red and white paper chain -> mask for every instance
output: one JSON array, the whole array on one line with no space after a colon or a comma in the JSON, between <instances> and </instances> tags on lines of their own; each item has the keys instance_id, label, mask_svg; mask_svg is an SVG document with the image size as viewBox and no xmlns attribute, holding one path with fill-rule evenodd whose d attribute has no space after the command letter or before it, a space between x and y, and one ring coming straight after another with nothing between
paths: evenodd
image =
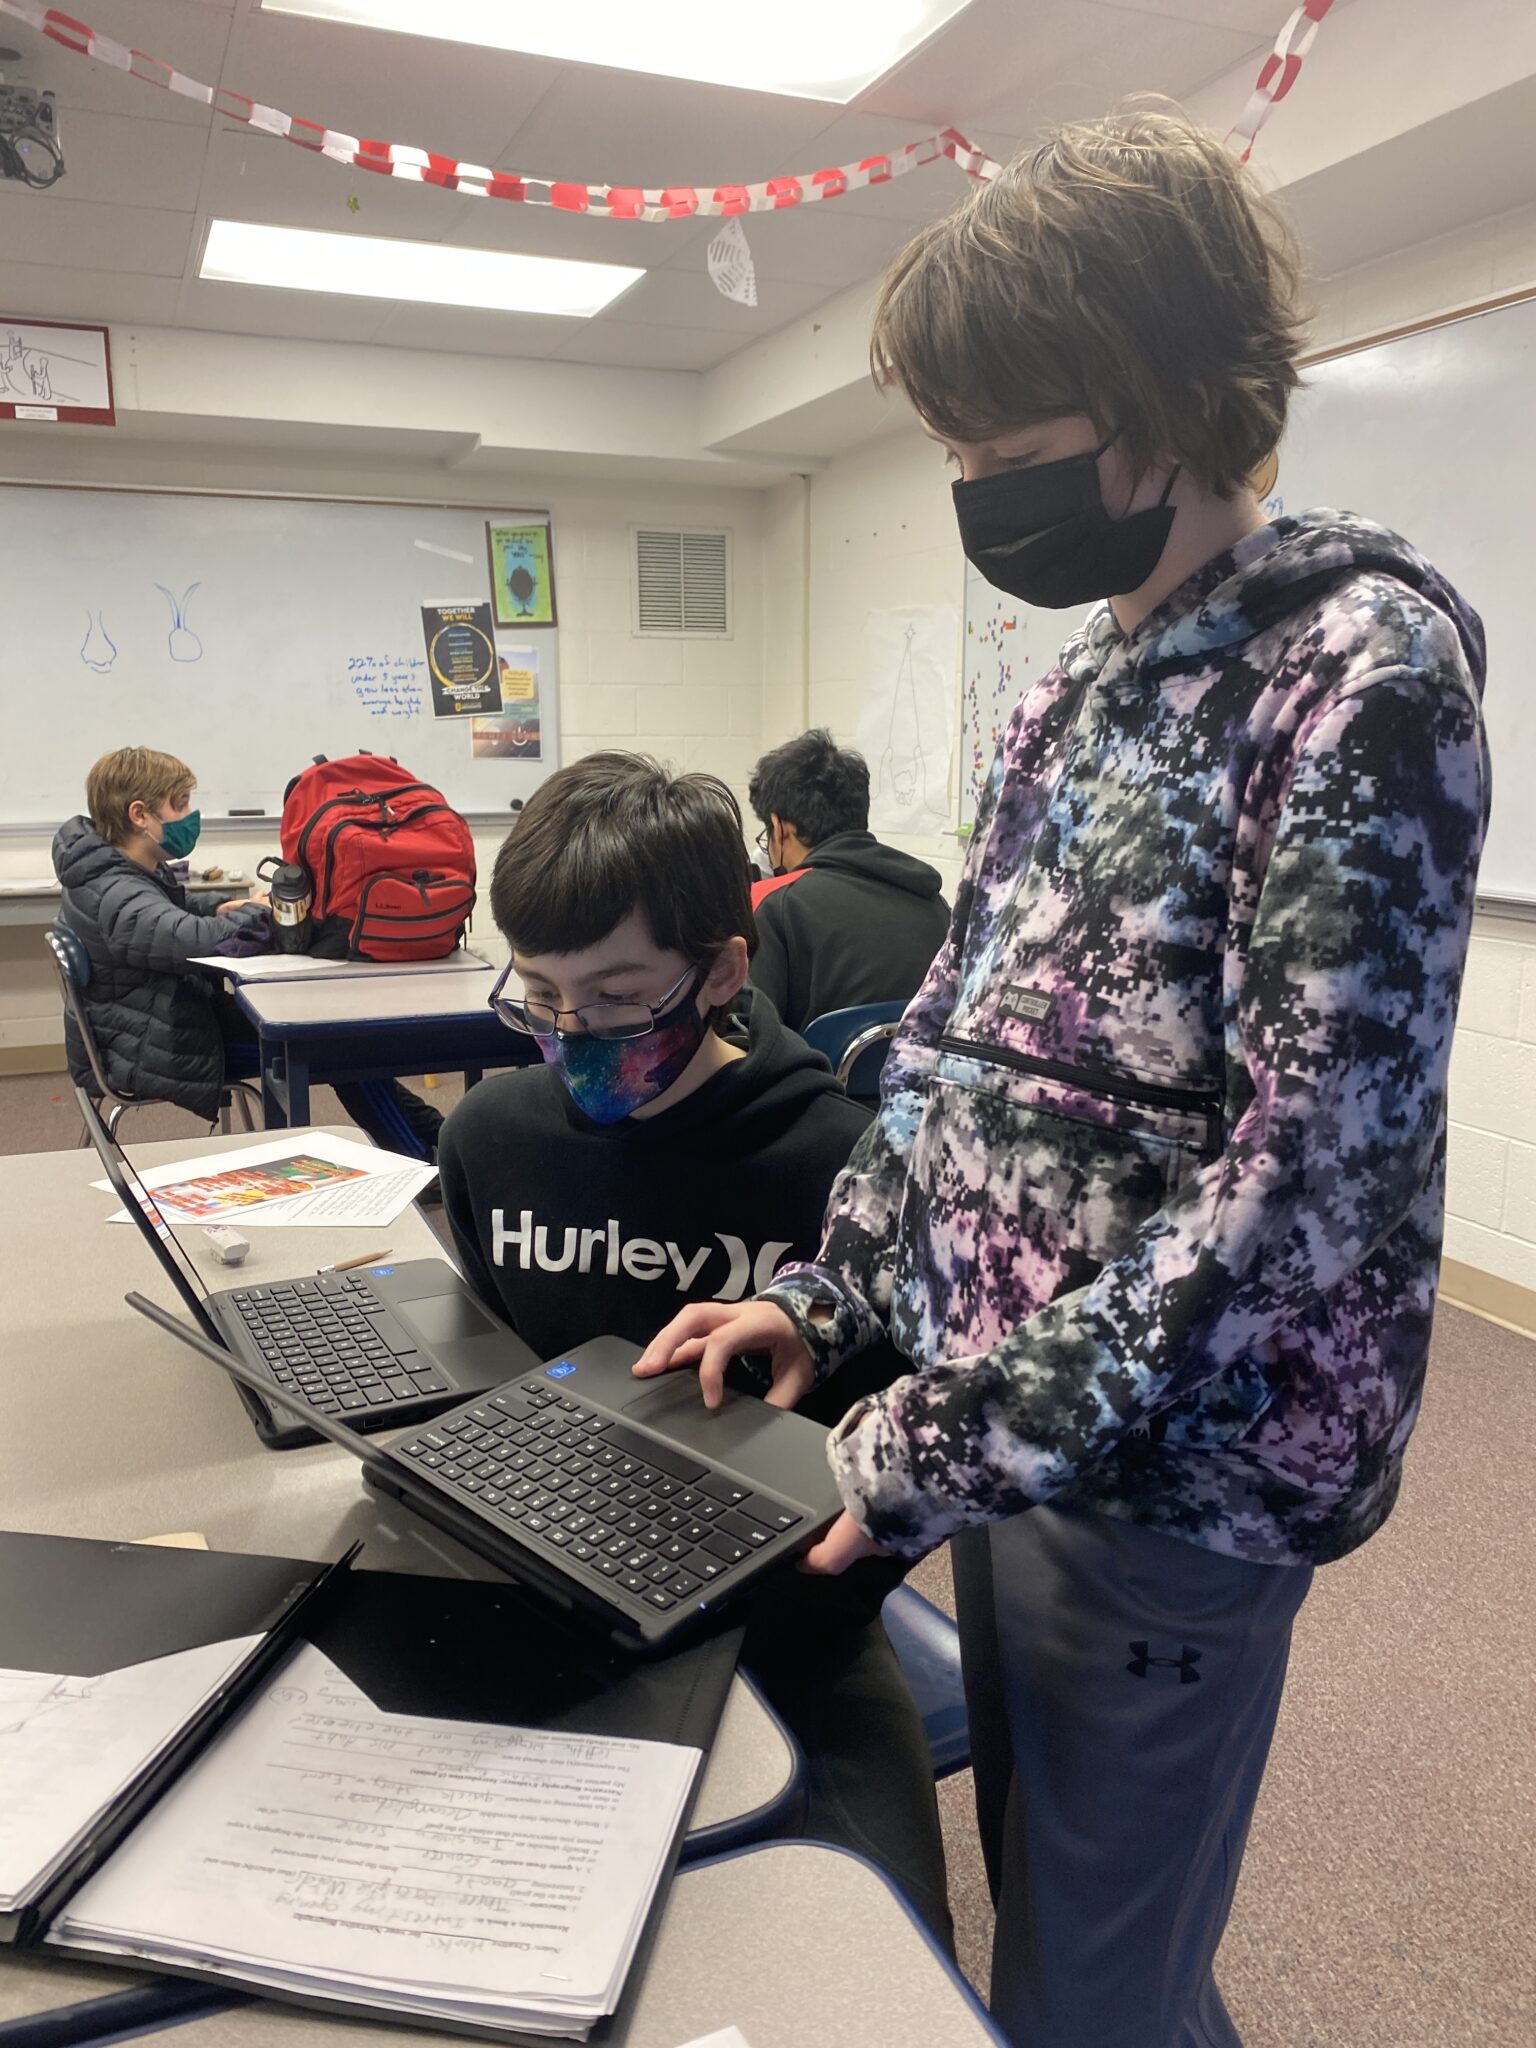
<instances>
[{"instance_id":1,"label":"red and white paper chain","mask_svg":"<svg viewBox=\"0 0 1536 2048\"><path fill-rule=\"evenodd\" d=\"M1291 91L1303 60L1315 40L1321 22L1333 5L1335 0L1303 0L1284 24L1271 54L1265 60L1248 103L1225 139L1227 147L1236 149L1239 162L1248 162L1255 138L1277 104Z\"/></svg>"},{"instance_id":2,"label":"red and white paper chain","mask_svg":"<svg viewBox=\"0 0 1536 2048\"><path fill-rule=\"evenodd\" d=\"M66 49L206 105L216 113L358 169L434 185L465 194L609 217L649 222L784 210L884 183L935 161L948 160L977 180L991 181L1003 167L952 127L848 165L754 183L652 188L580 184L502 172L403 144L360 138L293 116L229 90L200 83L153 56L121 44L59 10L27 0L0 0L0 14L20 19ZM1226 141L1241 142L1240 161L1246 162L1259 127L1289 90L1332 0L1303 0L1284 27L1245 110Z\"/></svg>"},{"instance_id":3,"label":"red and white paper chain","mask_svg":"<svg viewBox=\"0 0 1536 2048\"><path fill-rule=\"evenodd\" d=\"M55 8L32 4L32 0L0 0L0 12L28 23L65 48L211 107L213 111L352 167L482 197L646 222L781 210L887 182L916 168L947 158L978 180L995 177L1002 166L951 128L853 164L754 183L653 188L577 184L503 172L407 145L355 137L188 77L162 61L107 37Z\"/></svg>"}]
</instances>

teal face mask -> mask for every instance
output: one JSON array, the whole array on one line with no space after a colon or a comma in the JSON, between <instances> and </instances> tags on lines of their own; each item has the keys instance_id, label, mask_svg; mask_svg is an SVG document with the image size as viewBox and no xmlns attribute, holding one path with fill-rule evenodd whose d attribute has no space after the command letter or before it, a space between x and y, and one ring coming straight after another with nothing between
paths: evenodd
<instances>
[{"instance_id":1,"label":"teal face mask","mask_svg":"<svg viewBox=\"0 0 1536 2048\"><path fill-rule=\"evenodd\" d=\"M190 855L200 836L200 810L193 810L181 818L162 822L162 835L159 843L161 851L169 859L176 860L183 859Z\"/></svg>"}]
</instances>

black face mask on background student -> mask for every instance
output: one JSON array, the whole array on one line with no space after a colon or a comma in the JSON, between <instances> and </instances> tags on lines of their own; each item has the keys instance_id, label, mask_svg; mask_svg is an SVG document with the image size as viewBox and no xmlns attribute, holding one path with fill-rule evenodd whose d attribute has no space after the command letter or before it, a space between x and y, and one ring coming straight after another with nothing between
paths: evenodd
<instances>
[{"instance_id":1,"label":"black face mask on background student","mask_svg":"<svg viewBox=\"0 0 1536 2048\"><path fill-rule=\"evenodd\" d=\"M1115 521L1103 505L1096 459L1112 444L1108 439L1094 451L1027 468L1001 471L976 481L956 481L952 487L963 552L988 582L1023 602L1045 608L1061 608L1135 590L1150 577L1165 548L1176 510L1166 502L1179 472L1175 468L1158 504Z\"/></svg>"}]
</instances>

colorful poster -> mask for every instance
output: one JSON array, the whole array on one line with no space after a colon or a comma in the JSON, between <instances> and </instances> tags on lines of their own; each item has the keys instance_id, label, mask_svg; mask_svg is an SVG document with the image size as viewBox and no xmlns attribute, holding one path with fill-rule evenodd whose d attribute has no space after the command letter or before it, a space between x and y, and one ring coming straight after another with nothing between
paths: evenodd
<instances>
[{"instance_id":1,"label":"colorful poster","mask_svg":"<svg viewBox=\"0 0 1536 2048\"><path fill-rule=\"evenodd\" d=\"M481 602L464 604L433 604L421 606L434 718L496 713L502 709L500 678L489 604Z\"/></svg>"},{"instance_id":2,"label":"colorful poster","mask_svg":"<svg viewBox=\"0 0 1536 2048\"><path fill-rule=\"evenodd\" d=\"M324 1159L300 1150L287 1157L263 1163L163 1184L154 1190L157 1203L175 1212L177 1220L217 1219L264 1203L312 1193L335 1182L365 1178L365 1169Z\"/></svg>"},{"instance_id":3,"label":"colorful poster","mask_svg":"<svg viewBox=\"0 0 1536 2048\"><path fill-rule=\"evenodd\" d=\"M536 761L542 758L539 686L539 656L536 648L504 647L497 649L503 711L500 717L477 716L472 722L472 754L475 759Z\"/></svg>"},{"instance_id":4,"label":"colorful poster","mask_svg":"<svg viewBox=\"0 0 1536 2048\"><path fill-rule=\"evenodd\" d=\"M555 626L556 618L550 526L544 522L514 525L486 524L496 626L507 628Z\"/></svg>"}]
</instances>

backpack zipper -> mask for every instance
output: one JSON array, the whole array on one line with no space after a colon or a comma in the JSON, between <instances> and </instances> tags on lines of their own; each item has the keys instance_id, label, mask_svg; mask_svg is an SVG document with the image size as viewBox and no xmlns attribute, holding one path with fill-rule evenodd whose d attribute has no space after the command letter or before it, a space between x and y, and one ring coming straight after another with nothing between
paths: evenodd
<instances>
[{"instance_id":1,"label":"backpack zipper","mask_svg":"<svg viewBox=\"0 0 1536 2048\"><path fill-rule=\"evenodd\" d=\"M393 791L370 794L359 788L341 792L319 805L311 815L300 836L296 856L299 862L308 868L307 851L310 837L326 813L341 805L368 803L386 803L394 796L429 789L433 786L415 782L401 785ZM310 866L312 880L314 871Z\"/></svg>"},{"instance_id":2,"label":"backpack zipper","mask_svg":"<svg viewBox=\"0 0 1536 2048\"><path fill-rule=\"evenodd\" d=\"M415 810L386 824L381 816L377 822L362 818L341 819L331 827L326 843L323 880L316 890L317 901L328 903L335 844L340 833L352 826L386 838L390 834L438 811L458 816L446 802L420 806ZM372 799L385 807L398 792ZM425 788L430 786L417 784L410 787Z\"/></svg>"},{"instance_id":3,"label":"backpack zipper","mask_svg":"<svg viewBox=\"0 0 1536 2048\"><path fill-rule=\"evenodd\" d=\"M1175 1110L1205 1117L1208 1145L1213 1153L1221 1151L1223 1095L1218 1088L1184 1088L1130 1080L1098 1068L1089 1068L1018 1052L1003 1047L944 1034L939 1041L940 1050L1006 1067L1022 1074L1058 1081L1088 1094L1149 1108Z\"/></svg>"}]
</instances>

